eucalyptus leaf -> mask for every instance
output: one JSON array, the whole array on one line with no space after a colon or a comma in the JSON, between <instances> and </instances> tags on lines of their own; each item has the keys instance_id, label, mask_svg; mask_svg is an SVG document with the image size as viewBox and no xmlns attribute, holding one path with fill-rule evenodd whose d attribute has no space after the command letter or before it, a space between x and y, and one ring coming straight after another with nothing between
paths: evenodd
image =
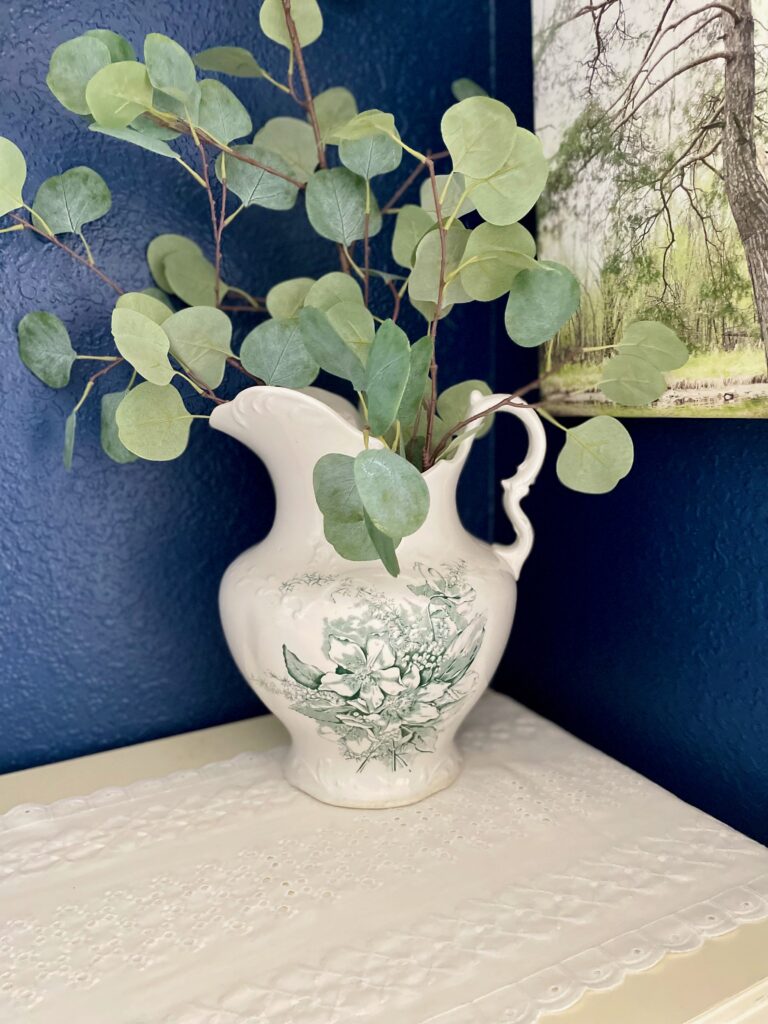
<instances>
[{"instance_id":1,"label":"eucalyptus leaf","mask_svg":"<svg viewBox=\"0 0 768 1024\"><path fill-rule=\"evenodd\" d=\"M142 290L142 294L146 295L157 300L167 308L171 313L175 311L175 308L168 295L160 288L151 286Z\"/></svg>"},{"instance_id":2,"label":"eucalyptus leaf","mask_svg":"<svg viewBox=\"0 0 768 1024\"><path fill-rule=\"evenodd\" d=\"M249 113L237 97L228 87L213 79L205 79L200 84L201 96L196 125L217 141L228 144L249 134L252 130L252 122Z\"/></svg>"},{"instance_id":3,"label":"eucalyptus leaf","mask_svg":"<svg viewBox=\"0 0 768 1024\"><path fill-rule=\"evenodd\" d=\"M344 167L316 171L309 180L306 189L306 206L308 219L315 231L323 237L347 246L364 237L366 198L366 185L364 180ZM373 237L381 229L381 215L375 197L371 196L371 207L369 219L369 237Z\"/></svg>"},{"instance_id":4,"label":"eucalyptus leaf","mask_svg":"<svg viewBox=\"0 0 768 1024\"><path fill-rule=\"evenodd\" d=\"M71 470L73 461L73 456L76 432L77 418L77 413L74 409L66 419L65 424L64 436L63 459L64 466L67 470Z\"/></svg>"},{"instance_id":5,"label":"eucalyptus leaf","mask_svg":"<svg viewBox=\"0 0 768 1024\"><path fill-rule=\"evenodd\" d=\"M312 384L319 371L319 366L305 348L298 319L270 319L251 330L244 340L240 352L240 359L244 368L269 385L280 387L301 388Z\"/></svg>"},{"instance_id":6,"label":"eucalyptus leaf","mask_svg":"<svg viewBox=\"0 0 768 1024\"><path fill-rule=\"evenodd\" d=\"M102 449L115 463L126 464L136 461L137 456L126 448L120 439L116 419L117 410L125 395L125 391L103 394L101 401L100 414L100 438Z\"/></svg>"},{"instance_id":7,"label":"eucalyptus leaf","mask_svg":"<svg viewBox=\"0 0 768 1024\"><path fill-rule=\"evenodd\" d=\"M492 389L485 381L474 379L461 382L448 388L439 395L437 402L437 412L447 428L451 429L468 417L469 413L471 396L475 391L479 391L484 395L492 395ZM485 435L491 429L494 417L490 415L480 421L481 425L474 435L479 438ZM477 422L471 426L477 427Z\"/></svg>"},{"instance_id":8,"label":"eucalyptus leaf","mask_svg":"<svg viewBox=\"0 0 768 1024\"><path fill-rule=\"evenodd\" d=\"M195 253L189 249L175 249L166 256L162 264L164 277L169 283L171 293L176 295L190 306L204 306L213 307L217 306L215 266L200 252ZM226 294L227 286L221 282L220 295Z\"/></svg>"},{"instance_id":9,"label":"eucalyptus leaf","mask_svg":"<svg viewBox=\"0 0 768 1024\"><path fill-rule=\"evenodd\" d=\"M145 315L132 309L116 307L113 311L111 324L113 337L118 351L136 370L143 377L155 385L168 385L173 377L174 372L168 358L169 340L163 327Z\"/></svg>"},{"instance_id":10,"label":"eucalyptus leaf","mask_svg":"<svg viewBox=\"0 0 768 1024\"><path fill-rule=\"evenodd\" d=\"M139 115L130 125L128 130L132 130L139 133L145 138L162 141L171 141L179 138L181 133L163 124L157 122L147 113Z\"/></svg>"},{"instance_id":11,"label":"eucalyptus leaf","mask_svg":"<svg viewBox=\"0 0 768 1024\"><path fill-rule=\"evenodd\" d=\"M86 87L85 95L89 110L98 124L105 128L118 129L127 127L137 117L152 106L153 98L153 91L145 66L134 61L125 61L106 65L91 78Z\"/></svg>"},{"instance_id":12,"label":"eucalyptus leaf","mask_svg":"<svg viewBox=\"0 0 768 1024\"><path fill-rule=\"evenodd\" d=\"M409 356L409 375L396 417L400 422L404 430L411 430L417 418L429 377L429 370L432 357L434 342L430 335L425 335L411 346Z\"/></svg>"},{"instance_id":13,"label":"eucalyptus leaf","mask_svg":"<svg viewBox=\"0 0 768 1024\"><path fill-rule=\"evenodd\" d=\"M397 213L392 240L392 256L396 263L407 268L412 268L415 258L415 250L422 237L430 230L434 228L435 221L433 216L421 207L411 204L405 204Z\"/></svg>"},{"instance_id":14,"label":"eucalyptus leaf","mask_svg":"<svg viewBox=\"0 0 768 1024\"><path fill-rule=\"evenodd\" d=\"M341 557L351 561L370 561L378 558L379 554L371 539L364 517L352 522L344 522L324 517L324 534L326 539Z\"/></svg>"},{"instance_id":15,"label":"eucalyptus leaf","mask_svg":"<svg viewBox=\"0 0 768 1024\"><path fill-rule=\"evenodd\" d=\"M410 371L410 347L407 335L391 320L387 320L378 328L371 347L367 365L366 393L368 412L368 421L372 434L379 436L384 435L395 420L407 385Z\"/></svg>"},{"instance_id":16,"label":"eucalyptus leaf","mask_svg":"<svg viewBox=\"0 0 768 1024\"><path fill-rule=\"evenodd\" d=\"M163 321L163 329L169 338L171 354L198 380L213 390L220 385L224 376L227 358L233 355L231 347L232 327L229 317L221 310L203 305L180 310Z\"/></svg>"},{"instance_id":17,"label":"eucalyptus leaf","mask_svg":"<svg viewBox=\"0 0 768 1024\"><path fill-rule=\"evenodd\" d=\"M391 538L398 539L416 532L425 521L429 507L429 493L423 477L414 466L388 449L368 449L355 456L354 472L357 489L366 512L376 528Z\"/></svg>"},{"instance_id":18,"label":"eucalyptus leaf","mask_svg":"<svg viewBox=\"0 0 768 1024\"><path fill-rule=\"evenodd\" d=\"M343 165L356 174L369 180L373 177L390 172L398 168L402 160L403 150L398 143L386 135L378 134L359 139L341 141L339 148L339 157Z\"/></svg>"},{"instance_id":19,"label":"eucalyptus leaf","mask_svg":"<svg viewBox=\"0 0 768 1024\"><path fill-rule=\"evenodd\" d=\"M342 87L333 87L318 94L315 98L315 111L319 126L322 141L327 144L337 144L340 140L336 134L336 130L347 123L356 116L358 110L356 100L350 91Z\"/></svg>"},{"instance_id":20,"label":"eucalyptus leaf","mask_svg":"<svg viewBox=\"0 0 768 1024\"><path fill-rule=\"evenodd\" d=\"M457 101L461 101L474 96L488 96L487 91L474 81L468 78L460 78L452 82L451 87L452 94Z\"/></svg>"},{"instance_id":21,"label":"eucalyptus leaf","mask_svg":"<svg viewBox=\"0 0 768 1024\"><path fill-rule=\"evenodd\" d=\"M287 319L295 316L303 305L309 291L316 282L313 278L302 277L284 281L272 287L266 295L266 307L270 316L277 319Z\"/></svg>"},{"instance_id":22,"label":"eucalyptus leaf","mask_svg":"<svg viewBox=\"0 0 768 1024\"><path fill-rule=\"evenodd\" d=\"M19 355L24 365L45 384L53 388L62 388L68 386L72 367L76 358L76 352L72 346L68 332L62 321L54 314L42 311L36 311L25 314L18 326Z\"/></svg>"},{"instance_id":23,"label":"eucalyptus leaf","mask_svg":"<svg viewBox=\"0 0 768 1024\"><path fill-rule=\"evenodd\" d=\"M187 51L174 40L160 33L151 33L146 36L144 44L144 58L149 78L153 87L169 96L185 106L190 107L195 97L197 82L195 65Z\"/></svg>"},{"instance_id":24,"label":"eucalyptus leaf","mask_svg":"<svg viewBox=\"0 0 768 1024\"><path fill-rule=\"evenodd\" d=\"M415 298L409 293L409 300L411 304L426 320L429 325L434 319L437 311L436 302L425 300L420 300ZM451 311L454 305L442 303L438 320L444 319Z\"/></svg>"},{"instance_id":25,"label":"eucalyptus leaf","mask_svg":"<svg viewBox=\"0 0 768 1024\"><path fill-rule=\"evenodd\" d=\"M383 565L391 576L395 577L399 576L400 568L396 553L396 542L377 528L366 511L364 517L364 523L369 536Z\"/></svg>"},{"instance_id":26,"label":"eucalyptus leaf","mask_svg":"<svg viewBox=\"0 0 768 1024\"><path fill-rule=\"evenodd\" d=\"M306 295L304 301L305 306L314 307L326 312L336 304L342 302L355 302L363 306L363 293L358 283L351 275L336 271L322 276L311 286Z\"/></svg>"},{"instance_id":27,"label":"eucalyptus leaf","mask_svg":"<svg viewBox=\"0 0 768 1024\"><path fill-rule=\"evenodd\" d=\"M159 386L153 383L143 382L130 390L121 401L116 412L116 419L120 440L127 449L139 457L152 461L166 461L174 459L183 453L187 446L192 417L187 411L177 390L171 386Z\"/></svg>"},{"instance_id":28,"label":"eucalyptus leaf","mask_svg":"<svg viewBox=\"0 0 768 1024\"><path fill-rule=\"evenodd\" d=\"M580 286L573 274L565 267L551 261L541 261L536 270L521 270L512 281L505 313L505 325L509 337L522 347L535 347L552 338L578 309L580 301Z\"/></svg>"},{"instance_id":29,"label":"eucalyptus leaf","mask_svg":"<svg viewBox=\"0 0 768 1024\"><path fill-rule=\"evenodd\" d=\"M519 224L500 226L482 223L471 232L462 259L461 282L467 293L474 299L480 301L492 301L509 291L514 278L521 269L537 270L538 266L534 259L536 249L535 242L529 232Z\"/></svg>"},{"instance_id":30,"label":"eucalyptus leaf","mask_svg":"<svg viewBox=\"0 0 768 1024\"><path fill-rule=\"evenodd\" d=\"M300 45L306 47L315 41L321 35L323 27L323 19L317 0L292 0L291 12ZM263 34L273 41L291 50L292 42L287 26L282 0L263 0L259 15L259 23Z\"/></svg>"},{"instance_id":31,"label":"eucalyptus leaf","mask_svg":"<svg viewBox=\"0 0 768 1024\"><path fill-rule=\"evenodd\" d=\"M332 327L325 313L318 309L305 306L298 314L301 338L308 353L320 367L330 373L350 381L355 390L364 391L366 379L366 372L363 363Z\"/></svg>"},{"instance_id":32,"label":"eucalyptus leaf","mask_svg":"<svg viewBox=\"0 0 768 1024\"><path fill-rule=\"evenodd\" d=\"M167 293L173 293L173 289L164 272L164 261L171 253L178 252L202 256L202 251L196 243L187 237L175 234L163 234L155 237L149 244L147 251L147 259L149 268L153 278L158 286Z\"/></svg>"},{"instance_id":33,"label":"eucalyptus leaf","mask_svg":"<svg viewBox=\"0 0 768 1024\"><path fill-rule=\"evenodd\" d=\"M52 54L46 79L47 86L62 106L68 110L77 114L90 114L90 108L86 98L86 87L96 73L110 64L112 60L109 47L101 40L88 35L83 35L65 42L56 47Z\"/></svg>"},{"instance_id":34,"label":"eucalyptus leaf","mask_svg":"<svg viewBox=\"0 0 768 1024\"><path fill-rule=\"evenodd\" d=\"M90 131L132 144L161 156L168 158L179 159L178 154L163 140L146 135L129 127L117 129L110 129L94 123L88 127Z\"/></svg>"},{"instance_id":35,"label":"eucalyptus leaf","mask_svg":"<svg viewBox=\"0 0 768 1024\"><path fill-rule=\"evenodd\" d=\"M436 175L435 183L441 205L444 221L451 217L462 217L474 210L475 206L470 195L465 193L467 184L463 175L455 173L451 176L447 175ZM431 182L428 178L420 185L420 206L436 220L434 194Z\"/></svg>"},{"instance_id":36,"label":"eucalyptus leaf","mask_svg":"<svg viewBox=\"0 0 768 1024\"><path fill-rule=\"evenodd\" d=\"M305 121L290 117L277 117L271 119L254 135L253 143L281 157L292 169L292 176L304 183L309 179L318 163L317 145L312 127Z\"/></svg>"},{"instance_id":37,"label":"eucalyptus leaf","mask_svg":"<svg viewBox=\"0 0 768 1024\"><path fill-rule=\"evenodd\" d=\"M624 331L623 336L617 347L620 354L632 355L645 360L660 370L667 371L682 367L687 361L689 353L685 345L671 328L657 321L634 321Z\"/></svg>"},{"instance_id":38,"label":"eucalyptus leaf","mask_svg":"<svg viewBox=\"0 0 768 1024\"><path fill-rule=\"evenodd\" d=\"M153 96L153 107L158 111L170 114L177 119L189 123L196 123L199 115L199 109L202 95L202 91L199 83L195 82L194 86L186 101L182 102L159 89L154 89Z\"/></svg>"},{"instance_id":39,"label":"eucalyptus leaf","mask_svg":"<svg viewBox=\"0 0 768 1024\"><path fill-rule=\"evenodd\" d=\"M357 114L345 124L337 128L335 133L338 140L358 140L380 134L400 139L396 127L394 117L391 113L385 112L378 109L368 109Z\"/></svg>"},{"instance_id":40,"label":"eucalyptus leaf","mask_svg":"<svg viewBox=\"0 0 768 1024\"><path fill-rule=\"evenodd\" d=\"M498 225L508 225L518 221L534 207L546 184L549 167L540 142L536 136L519 127L516 131L513 151L502 169L485 180L466 182L471 188L470 196L479 213L487 222Z\"/></svg>"},{"instance_id":41,"label":"eucalyptus leaf","mask_svg":"<svg viewBox=\"0 0 768 1024\"><path fill-rule=\"evenodd\" d=\"M69 233L80 234L84 224L97 220L107 214L111 207L111 193L104 179L91 168L80 166L66 171L43 182L37 192L33 205L33 210L55 235Z\"/></svg>"},{"instance_id":42,"label":"eucalyptus leaf","mask_svg":"<svg viewBox=\"0 0 768 1024\"><path fill-rule=\"evenodd\" d=\"M331 453L321 457L316 464L313 471L313 488L318 507L324 516L341 523L350 523L363 520L364 508L357 490L354 471L354 458L347 455Z\"/></svg>"},{"instance_id":43,"label":"eucalyptus leaf","mask_svg":"<svg viewBox=\"0 0 768 1024\"><path fill-rule=\"evenodd\" d=\"M602 378L599 385L601 390L610 400L625 406L641 406L650 404L661 396L667 386L662 373L651 363L642 358L628 354L619 354L605 361L602 367Z\"/></svg>"},{"instance_id":44,"label":"eucalyptus leaf","mask_svg":"<svg viewBox=\"0 0 768 1024\"><path fill-rule=\"evenodd\" d=\"M508 162L515 142L517 124L513 113L504 103L486 96L475 95L461 101L448 109L441 120L441 134L452 159L455 170L474 178L486 178L495 173Z\"/></svg>"},{"instance_id":45,"label":"eucalyptus leaf","mask_svg":"<svg viewBox=\"0 0 768 1024\"><path fill-rule=\"evenodd\" d=\"M347 345L351 347L365 365L368 358L370 346L374 339L375 327L373 316L362 302L355 301L339 302L330 307L326 312L329 323Z\"/></svg>"},{"instance_id":46,"label":"eucalyptus leaf","mask_svg":"<svg viewBox=\"0 0 768 1024\"><path fill-rule=\"evenodd\" d=\"M96 38L105 45L109 51L111 62L136 61L136 53L130 42L122 36L109 29L98 28L85 31L84 36Z\"/></svg>"},{"instance_id":47,"label":"eucalyptus leaf","mask_svg":"<svg viewBox=\"0 0 768 1024\"><path fill-rule=\"evenodd\" d=\"M276 210L289 210L295 205L298 192L297 186L263 168L268 167L292 178L294 169L280 156L256 145L246 144L232 147L234 151L260 163L264 167L258 167L246 162L228 157L226 164L226 172L228 187L246 206L257 205ZM221 181L222 153L216 161L216 173Z\"/></svg>"},{"instance_id":48,"label":"eucalyptus leaf","mask_svg":"<svg viewBox=\"0 0 768 1024\"><path fill-rule=\"evenodd\" d=\"M25 159L20 149L10 140L0 135L0 217L19 208L23 205L22 190L26 180L27 169Z\"/></svg>"},{"instance_id":49,"label":"eucalyptus leaf","mask_svg":"<svg viewBox=\"0 0 768 1024\"><path fill-rule=\"evenodd\" d=\"M626 428L615 418L605 415L598 415L567 431L565 443L557 459L556 470L559 479L566 487L579 492L590 494L601 494L612 490L630 471L634 457L632 440Z\"/></svg>"},{"instance_id":50,"label":"eucalyptus leaf","mask_svg":"<svg viewBox=\"0 0 768 1024\"><path fill-rule=\"evenodd\" d=\"M408 290L412 300L426 301L435 303L438 296L442 256L440 235L436 230L426 234L418 244L414 266L409 282ZM470 232L459 222L455 222L446 233L445 244L446 248L445 271L446 278L457 271L461 264ZM460 277L457 273L444 287L442 298L444 305L471 301L462 285Z\"/></svg>"},{"instance_id":51,"label":"eucalyptus leaf","mask_svg":"<svg viewBox=\"0 0 768 1024\"><path fill-rule=\"evenodd\" d=\"M205 71L222 73L236 77L251 78L259 78L264 76L264 71L250 51L241 47L229 46L219 46L210 48L200 52L193 59L197 67Z\"/></svg>"},{"instance_id":52,"label":"eucalyptus leaf","mask_svg":"<svg viewBox=\"0 0 768 1024\"><path fill-rule=\"evenodd\" d=\"M162 324L172 315L173 311L165 302L144 292L127 292L118 297L115 308L132 310L154 321L158 324Z\"/></svg>"}]
</instances>

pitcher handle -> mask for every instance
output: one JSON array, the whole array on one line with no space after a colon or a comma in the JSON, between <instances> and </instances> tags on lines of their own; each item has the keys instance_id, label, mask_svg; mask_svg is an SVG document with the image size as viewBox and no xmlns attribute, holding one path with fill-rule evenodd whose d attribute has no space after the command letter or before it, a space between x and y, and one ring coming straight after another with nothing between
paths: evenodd
<instances>
[{"instance_id":1,"label":"pitcher handle","mask_svg":"<svg viewBox=\"0 0 768 1024\"><path fill-rule=\"evenodd\" d=\"M546 435L538 414L521 399L516 399L514 404L504 405L497 411L509 413L517 417L524 424L528 437L528 449L525 457L512 476L501 481L503 492L503 507L516 533L516 540L510 545L493 545L494 550L509 567L515 579L519 578L522 567L532 548L534 533L530 521L521 508L521 502L527 495L543 464L546 453ZM483 395L480 391L472 393L470 407L472 415L492 407L510 396L502 394Z\"/></svg>"}]
</instances>

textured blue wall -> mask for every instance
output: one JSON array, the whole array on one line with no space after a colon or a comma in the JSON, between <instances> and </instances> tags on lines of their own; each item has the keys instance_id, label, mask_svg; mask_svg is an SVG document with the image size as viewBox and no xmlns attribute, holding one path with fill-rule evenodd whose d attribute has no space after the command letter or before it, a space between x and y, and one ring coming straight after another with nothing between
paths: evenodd
<instances>
[{"instance_id":1,"label":"textured blue wall","mask_svg":"<svg viewBox=\"0 0 768 1024\"><path fill-rule=\"evenodd\" d=\"M24 371L16 355L15 324L28 309L47 308L64 318L80 351L107 351L113 294L83 268L30 236L6 235L0 238L0 613L0 772L233 719L262 709L233 666L220 632L216 603L218 580L232 558L265 534L273 516L271 485L257 460L231 440L198 424L189 451L175 464L115 466L98 450L98 403L89 401L80 419L73 472L64 472L60 455L64 419L82 388L82 363L68 392L51 392ZM92 27L109 27L129 37L139 51L147 31L163 31L193 50L227 42L251 46L266 66L283 74L286 52L259 38L256 0L169 0L161 6L149 0L30 0L8 17L0 41L0 131L21 145L29 160L28 198L44 178L84 162L101 172L113 191L113 211L87 233L100 264L127 289L150 285L144 261L145 244L158 232L181 232L208 244L208 215L204 195L187 175L148 153L90 134L79 119L60 108L44 84L49 54L57 44ZM373 0L323 0L327 31L306 53L316 89L346 84L364 107L379 105L394 112L405 136L423 148L439 146L439 116L450 101L450 80L464 74L490 85L490 10L486 1L473 3L471 19L463 0L444 0L427 32L422 4ZM279 279L334 269L333 248L310 235L302 210L288 215L253 209L240 216L231 229L225 266L226 278L259 295ZM492 375L492 325L478 313L443 331L442 380ZM464 504L468 521L478 533L489 533L492 441L479 448L465 492L490 496ZM236 83L257 124L276 114L296 113L293 104L262 82ZM405 165L381 191L384 199L410 168Z\"/></svg>"}]
</instances>

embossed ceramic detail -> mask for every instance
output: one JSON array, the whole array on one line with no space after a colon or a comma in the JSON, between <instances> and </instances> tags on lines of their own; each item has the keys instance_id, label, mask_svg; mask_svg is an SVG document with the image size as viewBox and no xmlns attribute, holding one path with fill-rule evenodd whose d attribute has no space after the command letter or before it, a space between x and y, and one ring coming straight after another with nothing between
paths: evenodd
<instances>
[{"instance_id":1,"label":"embossed ceramic detail","mask_svg":"<svg viewBox=\"0 0 768 1024\"><path fill-rule=\"evenodd\" d=\"M277 515L268 538L239 557L227 571L221 585L220 606L225 635L238 666L257 694L288 728L293 742L283 765L289 782L325 802L358 807L391 807L415 802L451 784L460 770L460 759L454 740L459 725L489 683L505 647L514 614L517 577L533 543L532 527L519 507L544 460L544 431L535 412L523 404L504 408L523 422L529 437L529 451L513 477L502 482L504 506L516 530L517 540L510 546L489 545L471 536L462 526L456 506L456 486L473 441L470 435L449 460L440 461L423 475L430 494L430 511L423 526L398 546L401 575L393 579L379 562L350 562L341 558L325 540L321 515L315 503L311 474L318 459L331 452L355 456L363 444L356 409L343 399L312 387L299 391L270 387L249 388L212 412L210 423L251 447L266 464L275 486ZM506 396L475 394L471 412L495 405Z\"/></svg>"},{"instance_id":2,"label":"embossed ceramic detail","mask_svg":"<svg viewBox=\"0 0 768 1024\"><path fill-rule=\"evenodd\" d=\"M309 664L284 645L283 654L287 675L283 681L283 691L292 709L316 721L319 734L336 740L341 757L355 761L361 773L371 761L381 761L393 771L408 769L415 756L434 754L438 731L472 689L476 676L470 670L482 643L485 630L485 616L476 612L476 591L466 583L466 565L460 562L436 568L415 565L424 582L407 587L415 599L399 602L375 590L343 580L326 580L347 595L351 587L357 608L354 615L324 619L321 656ZM288 581L291 591L303 583L301 579ZM316 576L309 574L303 582L313 585Z\"/></svg>"}]
</instances>

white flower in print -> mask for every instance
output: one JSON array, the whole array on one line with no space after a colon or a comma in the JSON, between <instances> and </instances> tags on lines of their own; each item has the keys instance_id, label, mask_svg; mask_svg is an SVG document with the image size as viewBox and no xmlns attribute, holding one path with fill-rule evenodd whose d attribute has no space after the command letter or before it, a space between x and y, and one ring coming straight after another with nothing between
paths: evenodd
<instances>
[{"instance_id":1,"label":"white flower in print","mask_svg":"<svg viewBox=\"0 0 768 1024\"><path fill-rule=\"evenodd\" d=\"M403 691L410 681L402 678L400 669L395 665L395 656L390 646L382 636L374 636L369 639L365 649L356 643L337 636L330 636L329 656L338 666L337 672L322 674L319 690L329 691L346 698L356 697L370 710L375 710L383 704L387 696L393 696Z\"/></svg>"}]
</instances>

